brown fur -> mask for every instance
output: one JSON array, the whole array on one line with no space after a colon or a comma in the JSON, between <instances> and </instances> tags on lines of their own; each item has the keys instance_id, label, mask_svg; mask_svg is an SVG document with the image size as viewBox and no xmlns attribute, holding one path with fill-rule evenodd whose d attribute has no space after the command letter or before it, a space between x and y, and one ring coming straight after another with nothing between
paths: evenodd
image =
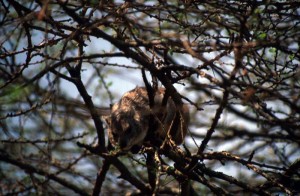
<instances>
[{"instance_id":1,"label":"brown fur","mask_svg":"<svg viewBox=\"0 0 300 196\"><path fill-rule=\"evenodd\" d=\"M109 127L108 131L109 139L113 146L118 146L123 150L130 150L133 145L142 145L146 136L152 133L154 138L157 134L161 140L165 140L168 133L171 133L168 138L173 140L177 145L182 143L187 132L187 126L189 119L189 112L188 108L185 104L179 108L174 104L173 100L169 97L164 107L162 103L165 92L165 88L160 88L155 92L154 101L154 106L150 109L147 91L144 87L136 87L136 88L124 94L118 103L114 104L112 107L110 116L106 120ZM178 113L180 122L175 123L174 120L176 115ZM175 124L178 127L172 128ZM151 116L153 117L151 122L150 123Z\"/></svg>"}]
</instances>

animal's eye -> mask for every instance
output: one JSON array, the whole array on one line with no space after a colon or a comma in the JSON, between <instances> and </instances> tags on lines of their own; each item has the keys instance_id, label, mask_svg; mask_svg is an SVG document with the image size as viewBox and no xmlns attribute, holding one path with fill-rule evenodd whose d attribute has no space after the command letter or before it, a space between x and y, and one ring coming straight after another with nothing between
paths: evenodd
<instances>
[{"instance_id":1,"label":"animal's eye","mask_svg":"<svg viewBox=\"0 0 300 196\"><path fill-rule=\"evenodd\" d=\"M126 134L131 134L132 132L132 128L130 127L128 127L125 131Z\"/></svg>"},{"instance_id":2,"label":"animal's eye","mask_svg":"<svg viewBox=\"0 0 300 196\"><path fill-rule=\"evenodd\" d=\"M114 138L118 138L118 134L116 132L112 132L112 134Z\"/></svg>"}]
</instances>

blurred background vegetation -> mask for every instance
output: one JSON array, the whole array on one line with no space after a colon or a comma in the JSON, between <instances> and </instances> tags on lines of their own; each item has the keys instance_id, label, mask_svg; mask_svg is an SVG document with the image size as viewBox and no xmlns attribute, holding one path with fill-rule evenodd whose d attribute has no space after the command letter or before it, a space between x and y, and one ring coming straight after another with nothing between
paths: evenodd
<instances>
[{"instance_id":1,"label":"blurred background vegetation","mask_svg":"<svg viewBox=\"0 0 300 196\"><path fill-rule=\"evenodd\" d=\"M213 194L220 195L261 195L282 194L293 195L300 191L300 150L300 69L299 65L300 15L299 2L286 0L252 1L107 1L67 1L37 0L29 1L1 0L0 13L0 187L0 195L65 195L69 194L88 195L201 195ZM129 153L119 156L112 156L107 148L107 128L100 116L127 91L144 85L140 69L145 68L149 80L155 78L167 89L177 89L172 98L181 97L191 110L191 122L185 144L169 152L154 146L136 154ZM148 152L155 153L156 160L151 164L145 162ZM155 171L155 185L149 183L148 171Z\"/></svg>"}]
</instances>

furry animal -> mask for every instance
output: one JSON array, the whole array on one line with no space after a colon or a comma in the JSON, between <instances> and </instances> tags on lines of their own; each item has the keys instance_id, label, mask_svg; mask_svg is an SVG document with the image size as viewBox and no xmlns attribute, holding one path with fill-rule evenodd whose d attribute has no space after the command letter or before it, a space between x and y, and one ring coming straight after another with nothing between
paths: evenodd
<instances>
[{"instance_id":1,"label":"furry animal","mask_svg":"<svg viewBox=\"0 0 300 196\"><path fill-rule=\"evenodd\" d=\"M177 145L181 144L183 141L187 132L187 125L189 121L189 111L187 105L183 104L180 109L176 106L170 96L164 104L163 101L165 93L165 88L159 88L154 94L153 102L154 101L153 107L150 108L148 92L145 87L137 87L132 90L124 94L118 102L112 106L110 115L106 119L108 126L108 134L110 142L114 146L119 146L121 150L125 151L130 150L134 145L141 146L145 141L146 136L157 137L162 141L169 138Z\"/></svg>"}]
</instances>

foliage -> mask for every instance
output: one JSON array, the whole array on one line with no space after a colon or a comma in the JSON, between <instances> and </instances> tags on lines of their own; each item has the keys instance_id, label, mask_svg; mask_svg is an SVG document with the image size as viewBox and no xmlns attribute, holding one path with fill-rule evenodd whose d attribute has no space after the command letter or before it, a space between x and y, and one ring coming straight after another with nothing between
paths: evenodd
<instances>
[{"instance_id":1,"label":"foliage","mask_svg":"<svg viewBox=\"0 0 300 196\"><path fill-rule=\"evenodd\" d=\"M300 155L299 151L300 137L300 71L299 67L300 13L299 2L290 0L248 1L141 1L50 1L29 1L1 0L0 25L0 131L0 194L36 194L123 195L128 194L177 195L204 195L212 193L217 195L252 194L261 195L282 194L293 195L300 191ZM108 149L106 127L100 117L113 101L121 95L115 89L123 89L125 81L133 81L138 85L143 85L141 67L170 92L175 104L188 103L191 111L191 122L184 146L168 149L151 145L136 154L126 153L119 155ZM147 157L153 157L152 161L147 161Z\"/></svg>"}]
</instances>

